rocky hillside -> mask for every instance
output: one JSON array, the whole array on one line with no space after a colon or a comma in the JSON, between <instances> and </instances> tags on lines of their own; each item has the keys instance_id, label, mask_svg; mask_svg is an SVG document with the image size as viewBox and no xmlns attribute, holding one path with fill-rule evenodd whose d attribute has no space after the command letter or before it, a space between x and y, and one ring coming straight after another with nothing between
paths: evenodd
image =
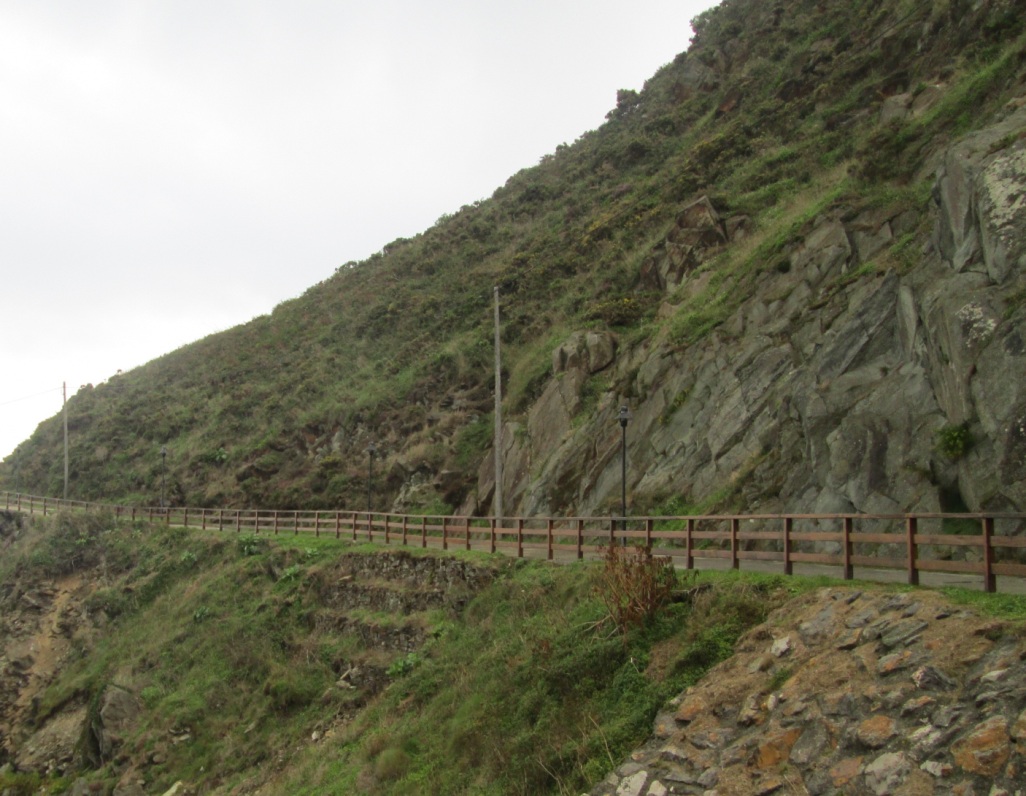
<instances>
[{"instance_id":1,"label":"rocky hillside","mask_svg":"<svg viewBox=\"0 0 1026 796\"><path fill-rule=\"evenodd\" d=\"M413 239L393 241L365 263L352 263L266 317L195 343L104 384L82 388L70 402L72 496L158 503L165 446L169 500L182 504L365 508L371 443L376 446L374 507L490 514L493 508L491 296L498 284L503 301L504 413L501 452L506 513L603 513L619 506L619 406L630 406L628 485L634 514L725 507L764 511L1025 510L1026 480L1026 204L1026 17L1012 0L958 0L916 5L898 0L730 0L694 20L693 42L637 91L620 91L605 125L514 176L488 200L466 206ZM48 495L62 492L61 423L54 417L0 466L3 487Z\"/></svg>"},{"instance_id":2,"label":"rocky hillside","mask_svg":"<svg viewBox=\"0 0 1026 796\"><path fill-rule=\"evenodd\" d=\"M523 512L599 511L620 478L615 419L621 395L604 393L592 420L577 421L587 382L599 373L620 386L633 414L631 433L632 492L648 495L685 494L702 501L728 488L746 510L891 513L904 511L1021 510L1026 503L1026 356L1021 265L1026 264L1026 109L1011 106L1002 120L965 138L937 155L928 211L919 213L901 200L880 205L842 201L825 185L823 198L756 278L759 287L696 344L663 334L630 345L608 333L574 335L554 352L552 377L522 423L511 423L504 438L506 489ZM753 256L746 220L722 216L705 196L682 210L676 227L642 268L641 276L672 294L660 311L672 317L677 301L728 301L710 287L722 272L702 265ZM483 463L476 495L491 494L493 466ZM912 115L912 95L897 100ZM892 102L879 113L896 113Z\"/></svg>"}]
</instances>

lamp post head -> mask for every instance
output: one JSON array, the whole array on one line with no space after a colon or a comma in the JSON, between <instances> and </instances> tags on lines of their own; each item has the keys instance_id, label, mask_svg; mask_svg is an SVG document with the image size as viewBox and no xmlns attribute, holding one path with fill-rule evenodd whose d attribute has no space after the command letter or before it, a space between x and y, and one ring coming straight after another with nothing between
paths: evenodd
<instances>
[{"instance_id":1,"label":"lamp post head","mask_svg":"<svg viewBox=\"0 0 1026 796\"><path fill-rule=\"evenodd\" d=\"M166 446L162 446L160 450L160 455L165 458L167 454L167 450Z\"/></svg>"},{"instance_id":2,"label":"lamp post head","mask_svg":"<svg viewBox=\"0 0 1026 796\"><path fill-rule=\"evenodd\" d=\"M373 441L368 444L367 451L372 458L376 453L378 449Z\"/></svg>"},{"instance_id":3,"label":"lamp post head","mask_svg":"<svg viewBox=\"0 0 1026 796\"><path fill-rule=\"evenodd\" d=\"M620 407L618 415L618 419L621 426L625 429L631 416L629 412L628 406L625 404Z\"/></svg>"}]
</instances>

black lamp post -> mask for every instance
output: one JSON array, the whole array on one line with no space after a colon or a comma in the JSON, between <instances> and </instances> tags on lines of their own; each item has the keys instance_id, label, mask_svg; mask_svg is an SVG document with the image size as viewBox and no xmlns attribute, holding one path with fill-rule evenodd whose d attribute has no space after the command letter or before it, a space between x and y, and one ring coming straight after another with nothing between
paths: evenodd
<instances>
[{"instance_id":1,"label":"black lamp post","mask_svg":"<svg viewBox=\"0 0 1026 796\"><path fill-rule=\"evenodd\" d=\"M375 445L372 441L367 448L369 455L367 490L367 511L370 512L372 508L373 469L374 461L374 457L377 450Z\"/></svg>"},{"instance_id":2,"label":"black lamp post","mask_svg":"<svg viewBox=\"0 0 1026 796\"><path fill-rule=\"evenodd\" d=\"M628 406L625 404L620 407L618 418L622 430L621 449L621 518L624 532L626 530L626 515L627 511L626 488L626 429L630 416ZM622 543L626 544L625 536Z\"/></svg>"},{"instance_id":3,"label":"black lamp post","mask_svg":"<svg viewBox=\"0 0 1026 796\"><path fill-rule=\"evenodd\" d=\"M166 503L165 499L166 489L166 462L167 450L166 446L162 446L160 450L161 459L162 463L161 468L161 498L160 507L163 509Z\"/></svg>"}]
</instances>

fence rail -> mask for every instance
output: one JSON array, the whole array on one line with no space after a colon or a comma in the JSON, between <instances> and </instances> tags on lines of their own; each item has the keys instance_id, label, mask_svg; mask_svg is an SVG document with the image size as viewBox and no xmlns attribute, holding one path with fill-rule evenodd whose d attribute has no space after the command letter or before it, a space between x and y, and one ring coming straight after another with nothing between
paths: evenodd
<instances>
[{"instance_id":1,"label":"fence rail","mask_svg":"<svg viewBox=\"0 0 1026 796\"><path fill-rule=\"evenodd\" d=\"M715 561L739 570L742 562L777 562L784 574L793 574L795 564L814 564L837 568L844 579L854 579L856 567L903 572L908 584L919 585L921 573L949 573L980 577L984 591L996 592L998 576L1026 579L1026 514L1001 513L845 514L791 514L616 517L543 517L505 518L407 515L385 512L225 509L112 505L1 492L0 502L8 510L46 515L64 509L102 509L123 517L189 528L251 534L329 535L354 541L507 553L516 556L566 560L597 556L610 544L642 544L655 555L671 557L676 565L690 570Z\"/></svg>"}]
</instances>

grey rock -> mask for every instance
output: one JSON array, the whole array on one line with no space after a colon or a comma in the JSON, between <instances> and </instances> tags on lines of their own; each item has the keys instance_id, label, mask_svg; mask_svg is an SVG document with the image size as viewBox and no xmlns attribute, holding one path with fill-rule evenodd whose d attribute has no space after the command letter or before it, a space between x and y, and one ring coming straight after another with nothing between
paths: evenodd
<instances>
[{"instance_id":1,"label":"grey rock","mask_svg":"<svg viewBox=\"0 0 1026 796\"><path fill-rule=\"evenodd\" d=\"M789 636L785 636L778 639L775 639L771 647L771 654L778 658L785 656L793 649L793 644Z\"/></svg>"},{"instance_id":2,"label":"grey rock","mask_svg":"<svg viewBox=\"0 0 1026 796\"><path fill-rule=\"evenodd\" d=\"M799 625L798 630L802 640L807 645L813 644L836 632L836 611L834 605L825 605L814 618Z\"/></svg>"},{"instance_id":3,"label":"grey rock","mask_svg":"<svg viewBox=\"0 0 1026 796\"><path fill-rule=\"evenodd\" d=\"M805 729L792 748L789 759L794 764L800 767L812 765L817 761L829 742L829 734L827 728L822 722L817 721L805 725Z\"/></svg>"},{"instance_id":4,"label":"grey rock","mask_svg":"<svg viewBox=\"0 0 1026 796\"><path fill-rule=\"evenodd\" d=\"M924 666L915 670L912 675L912 679L917 688L924 690L939 690L943 691L950 690L955 687L955 682L949 677L937 669L931 666Z\"/></svg>"},{"instance_id":5,"label":"grey rock","mask_svg":"<svg viewBox=\"0 0 1026 796\"><path fill-rule=\"evenodd\" d=\"M919 620L905 620L894 625L881 635L880 642L885 649L891 649L899 645L907 645L916 639L928 626L927 622Z\"/></svg>"},{"instance_id":6,"label":"grey rock","mask_svg":"<svg viewBox=\"0 0 1026 796\"><path fill-rule=\"evenodd\" d=\"M901 752L889 752L880 756L867 765L864 773L866 787L877 796L885 796L893 792L906 778L910 769L910 762Z\"/></svg>"}]
</instances>

